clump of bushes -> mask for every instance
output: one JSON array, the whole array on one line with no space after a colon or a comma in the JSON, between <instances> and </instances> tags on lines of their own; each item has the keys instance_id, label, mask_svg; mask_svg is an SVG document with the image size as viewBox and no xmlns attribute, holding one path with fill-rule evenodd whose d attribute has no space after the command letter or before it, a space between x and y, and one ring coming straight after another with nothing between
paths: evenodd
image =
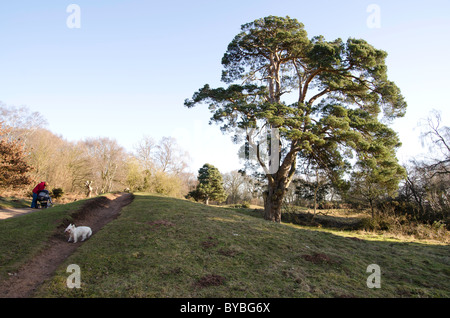
<instances>
[{"instance_id":1,"label":"clump of bushes","mask_svg":"<svg viewBox=\"0 0 450 318\"><path fill-rule=\"evenodd\" d=\"M363 218L359 224L359 230L362 230L372 232L385 232L399 237L406 236L412 236L417 239L428 239L449 242L450 240L450 234L446 228L445 222L441 221L436 221L431 224L422 223L416 221L411 217L407 215L395 216L379 216Z\"/></svg>"},{"instance_id":2,"label":"clump of bushes","mask_svg":"<svg viewBox=\"0 0 450 318\"><path fill-rule=\"evenodd\" d=\"M61 188L55 188L51 190L52 194L51 196L56 200L62 197L64 193L64 190Z\"/></svg>"},{"instance_id":3,"label":"clump of bushes","mask_svg":"<svg viewBox=\"0 0 450 318\"><path fill-rule=\"evenodd\" d=\"M246 208L246 209L250 208L250 204L249 202L245 202L241 204L237 204L231 205L228 207L235 208Z\"/></svg>"}]
</instances>

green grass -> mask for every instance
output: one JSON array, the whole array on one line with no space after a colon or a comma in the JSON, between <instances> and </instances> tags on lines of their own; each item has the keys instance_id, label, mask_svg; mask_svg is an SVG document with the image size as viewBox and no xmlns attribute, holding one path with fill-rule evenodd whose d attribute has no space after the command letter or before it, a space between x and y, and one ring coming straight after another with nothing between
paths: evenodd
<instances>
[{"instance_id":1,"label":"green grass","mask_svg":"<svg viewBox=\"0 0 450 318\"><path fill-rule=\"evenodd\" d=\"M8 197L0 197L0 209L11 208L26 208L31 206L31 201L33 200L27 200L22 198Z\"/></svg>"},{"instance_id":2,"label":"green grass","mask_svg":"<svg viewBox=\"0 0 450 318\"><path fill-rule=\"evenodd\" d=\"M322 229L316 229L290 224L277 224L230 209L211 207L183 200L137 193L134 202L123 209L121 216L107 225L99 232L81 245L79 249L62 264L53 277L38 290L36 296L43 297L287 297L450 297L450 249L448 245L435 245L416 242L405 242L376 235L368 235ZM70 289L66 288L66 280L69 275L65 270L69 264L78 264L81 269L81 289ZM381 269L381 289L369 289L365 283L369 275L366 271L369 264L378 264ZM19 220L26 224L27 218Z\"/></svg>"},{"instance_id":3,"label":"green grass","mask_svg":"<svg viewBox=\"0 0 450 318\"><path fill-rule=\"evenodd\" d=\"M66 219L70 220L70 214L78 209L85 200L82 200L69 204L57 206L52 208L39 210L35 212L23 215L18 217L0 220L0 280L7 278L9 273L14 272L22 265L45 247L45 243L59 225Z\"/></svg>"}]
</instances>

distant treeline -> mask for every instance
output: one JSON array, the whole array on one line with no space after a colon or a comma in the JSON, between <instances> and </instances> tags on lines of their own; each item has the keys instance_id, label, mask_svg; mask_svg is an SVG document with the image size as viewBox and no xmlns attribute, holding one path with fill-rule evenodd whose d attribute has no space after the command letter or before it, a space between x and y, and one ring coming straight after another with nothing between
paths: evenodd
<instances>
[{"instance_id":1,"label":"distant treeline","mask_svg":"<svg viewBox=\"0 0 450 318\"><path fill-rule=\"evenodd\" d=\"M16 193L30 194L36 182L47 181L52 189L59 189L65 194L76 194L80 195L99 194L115 191L144 191L176 197L186 197L198 184L197 176L189 171L189 153L179 146L173 137L164 137L157 141L146 135L137 143L132 152L126 151L115 139L96 137L74 142L70 142L46 129L46 121L42 115L25 107L6 106L0 102L1 140L0 152L2 157L0 189L4 194L12 190ZM433 112L425 123L421 141L429 146L431 155L426 158L412 159L403 167L406 172L405 177L395 187L395 192L378 187L372 174L365 174L363 170L349 171L346 182L337 184L330 179L325 171L299 160L297 173L289 187L284 200L284 206L305 206L313 209L340 208L366 209L371 212L372 218L382 215L404 215L425 223L441 222L449 226L450 218L450 127L443 126L439 113ZM247 206L251 204L263 205L267 183L263 174L251 169L221 173L225 195L222 203Z\"/></svg>"}]
</instances>

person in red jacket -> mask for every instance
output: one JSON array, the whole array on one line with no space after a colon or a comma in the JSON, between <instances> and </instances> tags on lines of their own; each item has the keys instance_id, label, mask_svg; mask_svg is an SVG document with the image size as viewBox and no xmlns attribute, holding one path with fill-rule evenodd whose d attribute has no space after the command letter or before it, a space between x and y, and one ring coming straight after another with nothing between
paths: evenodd
<instances>
[{"instance_id":1,"label":"person in red jacket","mask_svg":"<svg viewBox=\"0 0 450 318\"><path fill-rule=\"evenodd\" d=\"M33 190L33 198L31 206L31 208L36 208L37 199L38 195L39 192L45 189L46 186L48 186L48 183L46 182L40 182Z\"/></svg>"}]
</instances>

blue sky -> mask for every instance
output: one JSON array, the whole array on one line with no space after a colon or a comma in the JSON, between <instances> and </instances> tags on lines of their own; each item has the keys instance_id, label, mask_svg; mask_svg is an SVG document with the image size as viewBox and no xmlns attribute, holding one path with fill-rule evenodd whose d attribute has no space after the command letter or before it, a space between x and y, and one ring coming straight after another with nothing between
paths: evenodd
<instances>
[{"instance_id":1,"label":"blue sky","mask_svg":"<svg viewBox=\"0 0 450 318\"><path fill-rule=\"evenodd\" d=\"M408 103L407 117L395 121L392 126L399 133L403 146L397 155L402 162L428 150L421 147L417 125L419 120L428 116L430 109L441 110L444 124L449 125L450 103L447 97L450 69L450 1L384 1L370 0L336 1L264 0L190 1L122 1L113 0L27 1L1 1L0 9L0 101L8 105L25 105L34 111L39 111L48 121L48 129L70 141L99 136L114 138L129 151L145 134L157 140L164 136L174 136L191 157L191 170L195 172L206 162L216 165L223 173L240 167L235 146L228 135L222 135L217 125L208 126L210 115L206 106L187 109L182 103L207 82L212 86L226 85L220 82L221 60L228 44L239 31L242 24L270 15L289 16L303 22L309 36L322 35L329 40L352 37L364 39L376 47L388 52L387 64L389 77L399 86ZM70 14L65 10L72 2L80 7L81 28L68 28L66 22ZM369 28L367 18L372 14L366 10L370 4L376 4L380 10L380 28Z\"/></svg>"}]
</instances>

